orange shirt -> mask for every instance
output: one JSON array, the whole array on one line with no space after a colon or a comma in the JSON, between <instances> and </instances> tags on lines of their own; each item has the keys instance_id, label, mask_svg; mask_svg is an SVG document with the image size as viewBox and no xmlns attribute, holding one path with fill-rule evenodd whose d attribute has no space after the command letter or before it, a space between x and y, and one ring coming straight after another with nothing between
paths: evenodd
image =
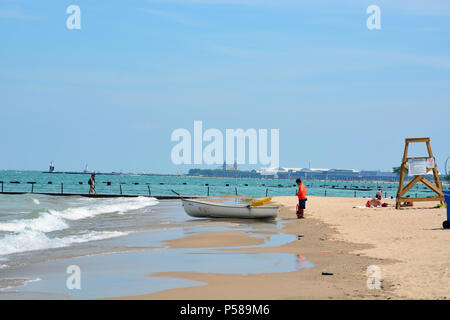
<instances>
[{"instance_id":1,"label":"orange shirt","mask_svg":"<svg viewBox=\"0 0 450 320\"><path fill-rule=\"evenodd\" d=\"M300 183L298 192L297 193L298 199L306 199L306 195L307 191L306 186L302 183Z\"/></svg>"}]
</instances>

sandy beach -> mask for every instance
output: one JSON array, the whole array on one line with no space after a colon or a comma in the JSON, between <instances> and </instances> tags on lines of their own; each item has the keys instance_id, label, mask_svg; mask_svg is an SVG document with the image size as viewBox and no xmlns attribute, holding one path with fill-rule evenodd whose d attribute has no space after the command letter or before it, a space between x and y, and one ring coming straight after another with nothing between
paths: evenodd
<instances>
[{"instance_id":1,"label":"sandy beach","mask_svg":"<svg viewBox=\"0 0 450 320\"><path fill-rule=\"evenodd\" d=\"M450 299L450 276L449 233L440 226L446 215L446 208L432 209L436 203L422 203L408 209L396 210L392 207L367 209L354 207L363 205L367 200L363 198L339 198L309 197L305 219L298 220L295 216L296 197L275 197L272 202L282 205L280 215L283 225L281 232L298 236L298 240L276 247L235 248L239 246L249 246L261 243L261 239L255 238L252 234L239 231L206 233L168 241L169 246L175 248L193 248L220 247L224 250L251 252L274 252L296 254L299 260L306 259L314 264L313 268L291 272L247 275L183 272L168 272L147 275L153 277L163 277L177 278L201 282L203 285L160 291L155 293L136 296L122 297L118 299L386 299ZM381 289L368 289L367 284L367 268L373 265L379 267L381 272ZM393 205L395 201L387 198L386 202Z\"/></svg>"},{"instance_id":2,"label":"sandy beach","mask_svg":"<svg viewBox=\"0 0 450 320\"><path fill-rule=\"evenodd\" d=\"M354 251L354 253L393 262L380 265L383 281L390 284L387 288L395 297L403 299L450 299L450 233L442 228L442 223L446 218L446 208L432 208L439 202L429 202L415 203L413 207L397 210L393 207L368 209L351 208L356 205L360 206L364 203L364 199L340 198L311 198L310 205L310 215L332 226L336 230L335 239L355 243L368 244L369 248ZM283 197L277 201L288 206L292 203L289 197ZM388 203L394 205L395 200L387 199Z\"/></svg>"}]
</instances>

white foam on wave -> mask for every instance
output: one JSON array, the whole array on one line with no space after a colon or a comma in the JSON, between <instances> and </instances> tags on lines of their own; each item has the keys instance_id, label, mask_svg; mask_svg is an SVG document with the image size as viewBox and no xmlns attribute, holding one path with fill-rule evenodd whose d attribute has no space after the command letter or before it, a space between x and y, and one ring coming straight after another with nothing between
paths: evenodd
<instances>
[{"instance_id":1,"label":"white foam on wave","mask_svg":"<svg viewBox=\"0 0 450 320\"><path fill-rule=\"evenodd\" d=\"M75 243L81 243L93 241L103 240L117 237L129 234L130 233L125 232L115 231L92 231L90 232L85 234L73 236L69 236L62 239L66 242L70 244Z\"/></svg>"},{"instance_id":2,"label":"white foam on wave","mask_svg":"<svg viewBox=\"0 0 450 320\"><path fill-rule=\"evenodd\" d=\"M35 204L39 205L40 203L40 201L38 199L32 198L32 200Z\"/></svg>"},{"instance_id":3,"label":"white foam on wave","mask_svg":"<svg viewBox=\"0 0 450 320\"><path fill-rule=\"evenodd\" d=\"M139 209L158 204L157 198L138 197L137 198L115 199L95 199L95 201L90 200L79 206L66 209L60 211L51 209L46 212L41 212L38 217L18 219L0 223L0 231L12 232L14 234L6 234L0 238L0 256L4 256L15 253L64 247L74 244L111 238L122 236L129 233L114 231L92 231L76 235L50 238L44 233L67 229L71 228L67 220L78 220L92 217L103 214L112 213L124 214L130 211Z\"/></svg>"},{"instance_id":4,"label":"white foam on wave","mask_svg":"<svg viewBox=\"0 0 450 320\"><path fill-rule=\"evenodd\" d=\"M77 235L60 238L50 238L46 236L44 232L30 229L26 229L19 233L5 235L0 241L0 255L5 255L22 252L56 248L66 247L72 244L83 243L87 242L108 239L126 235L129 233L116 231L92 231L88 233Z\"/></svg>"},{"instance_id":5,"label":"white foam on wave","mask_svg":"<svg viewBox=\"0 0 450 320\"><path fill-rule=\"evenodd\" d=\"M97 202L91 205L69 208L62 211L50 210L49 211L52 215L66 219L71 220L78 220L92 217L97 215L109 213L114 213L123 214L128 211L140 209L145 207L157 205L158 203L157 199L153 198L143 197L136 197L138 198L124 199L104 200L99 203Z\"/></svg>"},{"instance_id":6,"label":"white foam on wave","mask_svg":"<svg viewBox=\"0 0 450 320\"><path fill-rule=\"evenodd\" d=\"M50 232L69 228L66 222L62 219L58 217L48 213L42 213L38 218L30 219L19 219L13 220L9 222L0 223L0 231L17 232L22 231L26 229L30 229L45 232Z\"/></svg>"},{"instance_id":7,"label":"white foam on wave","mask_svg":"<svg viewBox=\"0 0 450 320\"><path fill-rule=\"evenodd\" d=\"M4 291L15 288L19 286L25 286L29 284L29 283L38 282L42 280L41 278L37 278L33 279L14 279L12 280L24 281L17 285L9 286L2 288L0 288L0 291Z\"/></svg>"},{"instance_id":8,"label":"white foam on wave","mask_svg":"<svg viewBox=\"0 0 450 320\"><path fill-rule=\"evenodd\" d=\"M46 212L41 213L39 217L30 219L29 218L17 219L0 223L0 231L13 232L20 232L29 229L45 232L49 232L67 229L70 227L65 220L78 220L93 217L100 214L113 213L123 214L131 210L135 210L146 207L155 205L159 202L155 198L137 197L138 198L98 200L90 204L66 209L61 211L51 209Z\"/></svg>"}]
</instances>

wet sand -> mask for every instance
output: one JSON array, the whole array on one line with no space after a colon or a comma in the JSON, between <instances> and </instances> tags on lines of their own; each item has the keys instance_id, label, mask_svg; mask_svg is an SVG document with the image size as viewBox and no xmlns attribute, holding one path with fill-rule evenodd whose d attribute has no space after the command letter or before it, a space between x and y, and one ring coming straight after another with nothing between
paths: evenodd
<instances>
[{"instance_id":1,"label":"wet sand","mask_svg":"<svg viewBox=\"0 0 450 320\"><path fill-rule=\"evenodd\" d=\"M446 217L445 208L431 209L436 203L431 202L418 204L412 208L397 211L393 207L369 209L353 208L364 204L368 199L358 198L337 198L309 197L307 204L306 219L298 220L295 215L296 197L274 197L272 202L282 205L280 216L283 226L281 230L265 230L266 233L279 232L299 236L297 240L278 246L250 246L262 240L257 238L253 234L240 231L214 232L191 236L167 242L170 247L189 248L222 247L218 250L244 252L273 252L297 255L299 260L306 259L315 265L311 268L290 272L255 274L237 274L182 272L149 273L148 277L177 278L199 282L203 285L161 291L143 295L123 297L118 299L197 299L201 300L216 299L446 299L450 298L450 233L442 228L442 222ZM367 268L372 265L379 267L381 271L381 289L368 289L367 284ZM389 199L385 201L394 205L394 200Z\"/></svg>"},{"instance_id":2,"label":"wet sand","mask_svg":"<svg viewBox=\"0 0 450 320\"><path fill-rule=\"evenodd\" d=\"M208 248L225 247L248 246L259 245L264 243L264 239L260 238L251 237L244 233L236 231L237 232L212 232L193 235L185 238L172 240L168 242L171 248Z\"/></svg>"}]
</instances>

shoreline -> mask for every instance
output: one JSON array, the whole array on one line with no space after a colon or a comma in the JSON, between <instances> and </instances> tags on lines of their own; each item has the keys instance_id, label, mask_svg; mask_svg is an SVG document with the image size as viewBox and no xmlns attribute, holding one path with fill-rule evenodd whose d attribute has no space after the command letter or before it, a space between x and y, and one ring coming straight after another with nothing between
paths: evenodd
<instances>
[{"instance_id":1,"label":"shoreline","mask_svg":"<svg viewBox=\"0 0 450 320\"><path fill-rule=\"evenodd\" d=\"M299 240L275 247L235 248L231 249L224 247L223 251L260 252L276 252L302 255L315 264L313 268L284 273L242 275L184 272L168 272L146 275L150 277L169 277L201 282L201 286L165 290L149 294L114 298L117 299L192 299L196 300L223 299L267 299L271 300L282 299L450 299L450 277L449 236L440 226L445 216L445 208L433 209L434 203L421 203L414 207L400 210L391 207L367 209L353 208L356 204L363 206L365 198L354 198L310 197L305 214L306 219L300 220L295 219L296 197L273 197L273 203L281 205L280 217L284 225L280 232L302 236ZM373 265L379 267L381 272L381 289L368 290L367 285L367 268ZM201 240L185 237L168 244L186 247L207 246ZM210 233L207 238L215 237L215 241L224 241L218 234ZM395 199L384 199L392 206ZM334 275L322 275L323 271Z\"/></svg>"},{"instance_id":2,"label":"shoreline","mask_svg":"<svg viewBox=\"0 0 450 320\"><path fill-rule=\"evenodd\" d=\"M159 205L163 210L141 212L142 221L151 226L158 216L168 220L155 229L139 228L125 236L84 245L55 249L56 261L44 260L34 265L5 269L9 278L19 277L41 278L42 281L30 283L16 294L23 297L43 297L46 292L58 294L63 293L59 298L66 298L70 292L60 286L66 282L65 268L72 263L83 267L84 290L71 297L77 299L187 299L191 300L230 299L248 300L307 299L450 299L450 279L449 232L442 228L442 221L446 219L446 208L432 208L437 202L421 202L400 210L394 208L395 199L383 199L392 206L384 208L364 208L367 198L356 198L309 196L304 219L298 220L295 214L296 196L275 196L270 203L282 206L277 220L261 221L246 219L195 219L186 215L179 201L162 201ZM379 290L367 288L369 266L379 267L381 284ZM115 283L115 291L107 290L107 284ZM90 254L68 256L70 252ZM134 219L135 215L116 217ZM6 298L10 293L4 292L0 297ZM98 274L99 269L109 271ZM164 224L173 225L168 230ZM97 250L93 254L92 245Z\"/></svg>"},{"instance_id":3,"label":"shoreline","mask_svg":"<svg viewBox=\"0 0 450 320\"><path fill-rule=\"evenodd\" d=\"M166 278L175 278L199 282L202 285L160 291L148 294L118 297L113 299L172 299L176 300L191 299L195 300L236 299L242 300L263 299L273 300L300 299L395 299L399 298L391 289L393 285L389 280L382 280L381 290L369 290L366 285L367 278L366 271L368 266L373 265L383 266L395 262L393 260L363 255L356 252L370 249L373 245L361 243L355 243L340 239L338 233L334 227L306 212L306 219L298 220L293 209L296 202L296 197L273 197L273 203L281 205L280 216L282 227L278 230L260 230L275 233L279 232L290 235L301 236L296 240L277 246L263 246L243 247L255 241L255 237L251 233L244 235L237 229L225 234L215 233L202 234L183 238L167 242L171 248L203 248L220 244L220 250L227 252L238 252L250 254L261 253L278 253L294 255L300 259L306 259L314 264L313 268L302 269L290 272L250 274L204 273L188 272L161 272L154 274L147 274L147 277ZM327 199L323 197L314 197L319 199ZM293 206L289 203L294 199Z\"/></svg>"}]
</instances>

